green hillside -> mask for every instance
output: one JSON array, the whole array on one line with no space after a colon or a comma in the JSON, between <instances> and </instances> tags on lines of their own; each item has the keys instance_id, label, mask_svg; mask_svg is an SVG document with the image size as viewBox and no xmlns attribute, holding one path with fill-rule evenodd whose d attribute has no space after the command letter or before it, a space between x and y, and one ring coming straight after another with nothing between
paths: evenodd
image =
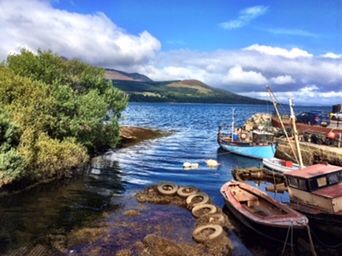
<instances>
[{"instance_id":1,"label":"green hillside","mask_svg":"<svg viewBox=\"0 0 342 256\"><path fill-rule=\"evenodd\" d=\"M115 86L129 94L130 101L141 102L168 102L211 103L224 103L259 104L265 103L265 101L242 96L221 89L213 88L197 80L191 80L159 81L154 81L145 79L145 81L111 79L114 85Z\"/></svg>"}]
</instances>

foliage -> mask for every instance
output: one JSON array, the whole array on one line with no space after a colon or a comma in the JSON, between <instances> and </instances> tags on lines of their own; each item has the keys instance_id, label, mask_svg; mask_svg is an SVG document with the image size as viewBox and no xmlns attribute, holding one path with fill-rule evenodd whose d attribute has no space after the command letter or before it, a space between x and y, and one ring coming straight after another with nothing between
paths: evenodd
<instances>
[{"instance_id":1,"label":"foliage","mask_svg":"<svg viewBox=\"0 0 342 256\"><path fill-rule=\"evenodd\" d=\"M67 138L61 142L56 139L52 139L45 134L41 134L38 139L36 144L37 154L37 159L35 167L35 171L37 171L37 176L43 176L44 178L69 176L70 172L70 168L74 168L87 161L88 159L85 148L79 144L75 142L75 139Z\"/></svg>"},{"instance_id":2,"label":"foliage","mask_svg":"<svg viewBox=\"0 0 342 256\"><path fill-rule=\"evenodd\" d=\"M7 60L0 68L0 107L3 111L0 115L0 176L0 186L24 178L33 180L57 177L67 176L72 169L86 162L88 158L87 152L91 153L109 147L115 147L118 141L119 133L118 121L121 111L127 106L127 96L105 79L103 69L93 67L78 60L67 60L50 52L40 51L36 54L23 49L20 54L8 56Z\"/></svg>"},{"instance_id":3,"label":"foliage","mask_svg":"<svg viewBox=\"0 0 342 256\"><path fill-rule=\"evenodd\" d=\"M130 101L145 102L182 102L203 103L207 103L246 104L265 104L266 101L247 97L224 90L216 88L210 87L198 81L187 82L192 84L186 82L172 81L136 81L114 80L115 86L128 93ZM170 85L175 83L178 83L179 87L170 87ZM189 84L194 88L187 88Z\"/></svg>"}]
</instances>

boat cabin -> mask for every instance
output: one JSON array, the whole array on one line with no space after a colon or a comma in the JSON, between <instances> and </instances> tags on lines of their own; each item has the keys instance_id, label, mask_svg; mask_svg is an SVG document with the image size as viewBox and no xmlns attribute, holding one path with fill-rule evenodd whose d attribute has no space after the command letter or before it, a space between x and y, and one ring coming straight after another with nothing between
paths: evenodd
<instances>
[{"instance_id":1,"label":"boat cabin","mask_svg":"<svg viewBox=\"0 0 342 256\"><path fill-rule=\"evenodd\" d=\"M296 204L313 208L325 212L335 214L342 214L342 167L326 164L317 164L305 168L285 173L291 202Z\"/></svg>"},{"instance_id":2,"label":"boat cabin","mask_svg":"<svg viewBox=\"0 0 342 256\"><path fill-rule=\"evenodd\" d=\"M254 143L259 144L267 144L274 141L273 140L274 134L272 133L266 132L264 131L254 130L252 134L253 135L253 139L252 139Z\"/></svg>"}]
</instances>

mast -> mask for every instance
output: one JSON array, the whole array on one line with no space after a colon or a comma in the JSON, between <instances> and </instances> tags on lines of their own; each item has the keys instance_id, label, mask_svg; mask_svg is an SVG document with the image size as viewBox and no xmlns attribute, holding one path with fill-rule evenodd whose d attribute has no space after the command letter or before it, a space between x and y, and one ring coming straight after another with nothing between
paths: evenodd
<instances>
[{"instance_id":1,"label":"mast","mask_svg":"<svg viewBox=\"0 0 342 256\"><path fill-rule=\"evenodd\" d=\"M299 164L301 168L304 166L303 164L301 152L300 147L298 136L298 133L296 125L296 119L293 108L294 105L291 98L289 98L290 116L292 123L292 125L294 133L296 146L299 160Z\"/></svg>"},{"instance_id":2,"label":"mast","mask_svg":"<svg viewBox=\"0 0 342 256\"><path fill-rule=\"evenodd\" d=\"M233 137L234 131L234 122L235 124L234 116L235 108L232 108L232 123L231 130L232 128L231 135L232 133L231 138L232 143L234 140L234 135Z\"/></svg>"},{"instance_id":3,"label":"mast","mask_svg":"<svg viewBox=\"0 0 342 256\"><path fill-rule=\"evenodd\" d=\"M275 110L278 118L280 122L282 128L285 134L286 138L288 142L294 157L297 163L299 164L299 161L297 155L291 142L285 127L280 114L277 106L277 102L275 97L270 87L268 85L267 89L274 107Z\"/></svg>"}]
</instances>

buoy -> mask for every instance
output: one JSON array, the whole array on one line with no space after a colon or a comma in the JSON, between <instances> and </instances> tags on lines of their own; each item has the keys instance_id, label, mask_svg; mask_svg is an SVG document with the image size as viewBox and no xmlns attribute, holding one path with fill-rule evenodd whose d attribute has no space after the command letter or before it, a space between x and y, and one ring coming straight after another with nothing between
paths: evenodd
<instances>
[{"instance_id":1,"label":"buoy","mask_svg":"<svg viewBox=\"0 0 342 256\"><path fill-rule=\"evenodd\" d=\"M199 168L199 164L197 163L184 162L183 164L183 168L186 169L197 169Z\"/></svg>"},{"instance_id":2,"label":"buoy","mask_svg":"<svg viewBox=\"0 0 342 256\"><path fill-rule=\"evenodd\" d=\"M212 159L207 160L205 161L208 167L217 167L219 164L216 160Z\"/></svg>"},{"instance_id":3,"label":"buoy","mask_svg":"<svg viewBox=\"0 0 342 256\"><path fill-rule=\"evenodd\" d=\"M336 134L332 131L331 131L327 134L327 138L332 139L332 140L336 138Z\"/></svg>"}]
</instances>

